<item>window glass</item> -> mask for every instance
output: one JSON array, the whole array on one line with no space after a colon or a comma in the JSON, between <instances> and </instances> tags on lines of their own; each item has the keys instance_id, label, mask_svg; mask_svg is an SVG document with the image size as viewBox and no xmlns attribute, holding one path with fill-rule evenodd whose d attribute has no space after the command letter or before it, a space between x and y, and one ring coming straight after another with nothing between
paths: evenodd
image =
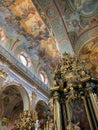
<instances>
[{"instance_id":1,"label":"window glass","mask_svg":"<svg viewBox=\"0 0 98 130\"><path fill-rule=\"evenodd\" d=\"M21 61L24 66L27 66L27 58L23 55L21 55L19 56Z\"/></svg>"},{"instance_id":2,"label":"window glass","mask_svg":"<svg viewBox=\"0 0 98 130\"><path fill-rule=\"evenodd\" d=\"M43 83L47 84L48 82L46 74L44 72L40 72L40 76Z\"/></svg>"}]
</instances>

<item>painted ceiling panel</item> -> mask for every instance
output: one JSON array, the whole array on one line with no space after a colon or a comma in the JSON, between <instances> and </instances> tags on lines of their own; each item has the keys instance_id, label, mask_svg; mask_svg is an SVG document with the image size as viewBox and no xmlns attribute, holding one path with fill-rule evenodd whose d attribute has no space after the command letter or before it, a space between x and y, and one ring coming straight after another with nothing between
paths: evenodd
<instances>
[{"instance_id":1,"label":"painted ceiling panel","mask_svg":"<svg viewBox=\"0 0 98 130\"><path fill-rule=\"evenodd\" d=\"M10 8L15 14L16 15L20 17L21 18L20 22L22 27L28 32L26 33L33 34L34 38L35 37L39 34L39 32L44 30L45 26L45 24L43 22L36 9L30 0L23 0L25 1L21 0L22 1L18 0L14 3L14 4L10 6Z\"/></svg>"},{"instance_id":2,"label":"painted ceiling panel","mask_svg":"<svg viewBox=\"0 0 98 130\"><path fill-rule=\"evenodd\" d=\"M87 42L80 50L79 55L80 59L84 61L86 64L86 68L91 71L93 77L97 77L98 79L98 37L94 39Z\"/></svg>"},{"instance_id":3,"label":"painted ceiling panel","mask_svg":"<svg viewBox=\"0 0 98 130\"><path fill-rule=\"evenodd\" d=\"M58 8L56 6L55 2L52 0L32 0L37 8L39 12L41 14L40 12L44 12L45 16L46 16L47 20L42 17L44 21L48 23L49 22L50 27L54 36L56 39L60 53L64 53L66 50L66 52L71 54L75 53L73 51L72 45L71 47L70 39L69 39L64 23L63 25L62 17L60 16ZM65 44L67 46L67 50L65 46ZM44 3L46 4L41 4ZM62 48L63 45L63 50Z\"/></svg>"},{"instance_id":4,"label":"painted ceiling panel","mask_svg":"<svg viewBox=\"0 0 98 130\"><path fill-rule=\"evenodd\" d=\"M16 56L18 53L25 52L30 56L30 58L36 62L41 63L43 62L43 68L47 67L46 68L47 71L51 69L52 67L56 65L57 60L59 56L60 55L66 51L66 52L71 54L78 53L79 51L86 42L91 40L97 37L98 33L98 0L0 0L0 45L1 45L6 49ZM93 51L95 55L96 50L93 50L90 59L91 60L93 61L94 57L93 56ZM81 55L82 58L86 58L88 56L84 54L83 55L81 54ZM88 66L93 66L89 64L88 64ZM82 49L82 53L84 49Z\"/></svg>"},{"instance_id":5,"label":"painted ceiling panel","mask_svg":"<svg viewBox=\"0 0 98 130\"><path fill-rule=\"evenodd\" d=\"M4 20L6 20L6 23L4 24L9 24L14 27L14 32L17 33L13 35L13 38L19 36L24 38L22 38L23 40L19 43L23 42L24 46L25 46L24 42L28 42L28 45L26 47L28 46L29 49L32 50L38 46L37 42L41 43L39 42L44 43L44 42L48 44L48 38L50 39L54 39L50 33L48 28L47 28L45 24L38 13L35 7L31 1L32 0L10 0L9 2L5 0L6 1L1 1L0 3L3 9L2 17L3 17L3 13L5 13L4 16L5 14ZM15 45L21 39L16 39L15 43L14 42L12 46L14 46L15 48ZM8 33L7 29L12 30L11 26L10 28L9 26L6 30L6 33ZM55 40L52 40L53 44L55 44ZM55 51L57 51L56 47L55 46ZM8 10L8 14L6 13ZM10 47L12 48L14 47ZM3 25L3 22L2 23ZM52 54L52 51L51 52Z\"/></svg>"},{"instance_id":6,"label":"painted ceiling panel","mask_svg":"<svg viewBox=\"0 0 98 130\"><path fill-rule=\"evenodd\" d=\"M98 25L98 0L53 0L57 6L58 9L64 22L66 29L68 33L69 38L73 47L74 48L76 41L80 35L86 31L87 30L94 27L94 26Z\"/></svg>"}]
</instances>

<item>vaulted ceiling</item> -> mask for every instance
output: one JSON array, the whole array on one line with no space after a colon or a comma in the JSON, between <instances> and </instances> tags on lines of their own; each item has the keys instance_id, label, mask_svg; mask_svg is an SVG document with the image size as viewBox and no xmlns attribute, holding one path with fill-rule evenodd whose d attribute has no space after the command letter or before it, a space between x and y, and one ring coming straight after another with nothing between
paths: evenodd
<instances>
[{"instance_id":1,"label":"vaulted ceiling","mask_svg":"<svg viewBox=\"0 0 98 130\"><path fill-rule=\"evenodd\" d=\"M71 54L72 55L75 53L79 55L82 59L86 61L85 54L83 53L87 53L87 55L91 55L92 56L88 56L89 60L90 63L93 64L91 61L94 57L96 60L96 53L98 53L98 49L93 49L88 53L89 52L84 52L85 48L85 44L87 43L87 46L91 45L92 41L94 45L98 35L98 0L8 0L1 0L0 3L0 34L1 44L5 49L11 53L16 57L18 53L24 52L30 57L32 61L38 64L42 64L42 67L48 72L46 73L51 73L53 70L55 66L60 55L66 51L66 52ZM91 72L98 73L97 66L97 62L93 65L96 66L94 71ZM91 69L95 68L91 64L91 68L89 69ZM98 46L98 42L96 42L96 46Z\"/></svg>"}]
</instances>

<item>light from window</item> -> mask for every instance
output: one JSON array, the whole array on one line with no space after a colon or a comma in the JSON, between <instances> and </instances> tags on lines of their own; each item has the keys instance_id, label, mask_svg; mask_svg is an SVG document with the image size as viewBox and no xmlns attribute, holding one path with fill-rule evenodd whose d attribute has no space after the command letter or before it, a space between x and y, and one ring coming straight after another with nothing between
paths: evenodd
<instances>
[{"instance_id":1,"label":"light from window","mask_svg":"<svg viewBox=\"0 0 98 130\"><path fill-rule=\"evenodd\" d=\"M42 72L40 72L40 76L43 83L47 84L48 82L46 74L45 74Z\"/></svg>"},{"instance_id":2,"label":"light from window","mask_svg":"<svg viewBox=\"0 0 98 130\"><path fill-rule=\"evenodd\" d=\"M21 55L19 56L21 61L24 66L27 66L28 62L27 63L27 58L23 55Z\"/></svg>"},{"instance_id":3,"label":"light from window","mask_svg":"<svg viewBox=\"0 0 98 130\"><path fill-rule=\"evenodd\" d=\"M2 29L0 27L0 39L1 43L4 43L2 44L6 43L7 39L7 37Z\"/></svg>"}]
</instances>

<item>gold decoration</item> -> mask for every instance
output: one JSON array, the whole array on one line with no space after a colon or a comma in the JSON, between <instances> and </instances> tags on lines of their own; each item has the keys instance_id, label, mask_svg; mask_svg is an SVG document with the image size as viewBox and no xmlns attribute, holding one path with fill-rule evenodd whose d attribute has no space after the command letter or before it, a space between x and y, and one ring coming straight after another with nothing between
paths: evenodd
<instances>
[{"instance_id":1,"label":"gold decoration","mask_svg":"<svg viewBox=\"0 0 98 130\"><path fill-rule=\"evenodd\" d=\"M9 75L1 69L0 70L0 78L5 79L7 79L5 78Z\"/></svg>"},{"instance_id":2,"label":"gold decoration","mask_svg":"<svg viewBox=\"0 0 98 130\"><path fill-rule=\"evenodd\" d=\"M75 103L78 103L82 104L82 112L84 112L85 118L86 123L90 125L85 126L85 128L89 128L89 127L93 130L92 122L90 116L90 114L88 110L89 106L88 107L86 101L87 99L85 97L89 98L88 97L91 92L92 94L92 89L90 85L91 77L89 71L85 69L85 67L84 63L77 58L77 56L72 57L66 53L64 53L59 61L54 73L54 86L50 88L51 96L52 99L53 97L53 105L51 108L53 112L53 129L56 130L66 130L64 129L70 130L74 130L78 129L78 130L82 129L79 126L80 122L82 122L82 121L78 116L80 116L81 114L77 116L73 113L73 117L72 114L73 111L71 109L75 108L75 112L77 112L79 111L79 107ZM72 103L74 103L74 105L72 107ZM85 112L86 110L86 114Z\"/></svg>"},{"instance_id":3,"label":"gold decoration","mask_svg":"<svg viewBox=\"0 0 98 130\"><path fill-rule=\"evenodd\" d=\"M98 106L98 97L94 92L94 97L96 101L96 102Z\"/></svg>"},{"instance_id":4,"label":"gold decoration","mask_svg":"<svg viewBox=\"0 0 98 130\"><path fill-rule=\"evenodd\" d=\"M8 123L9 121L9 119L5 117L3 117L2 120L3 123Z\"/></svg>"},{"instance_id":5,"label":"gold decoration","mask_svg":"<svg viewBox=\"0 0 98 130\"><path fill-rule=\"evenodd\" d=\"M82 87L82 83L90 79L90 77L87 73L85 69L85 67L83 63L84 62L79 61L77 57L76 56L72 57L70 56L66 53L64 53L64 54L60 60L57 67L55 71L54 82L54 84L55 82L54 87L58 86L61 88L59 89L65 88L67 88L63 90L66 91L72 90L72 88L80 88ZM52 87L51 90L53 89Z\"/></svg>"},{"instance_id":6,"label":"gold decoration","mask_svg":"<svg viewBox=\"0 0 98 130\"><path fill-rule=\"evenodd\" d=\"M37 93L33 92L32 93L32 97L34 100L37 96Z\"/></svg>"},{"instance_id":7,"label":"gold decoration","mask_svg":"<svg viewBox=\"0 0 98 130\"><path fill-rule=\"evenodd\" d=\"M35 111L31 113L30 111L23 111L25 112L21 113L19 119L18 118L15 122L15 125L13 130L31 130L31 127L33 129L34 127L34 130L35 130L35 122L37 118L36 112Z\"/></svg>"}]
</instances>

